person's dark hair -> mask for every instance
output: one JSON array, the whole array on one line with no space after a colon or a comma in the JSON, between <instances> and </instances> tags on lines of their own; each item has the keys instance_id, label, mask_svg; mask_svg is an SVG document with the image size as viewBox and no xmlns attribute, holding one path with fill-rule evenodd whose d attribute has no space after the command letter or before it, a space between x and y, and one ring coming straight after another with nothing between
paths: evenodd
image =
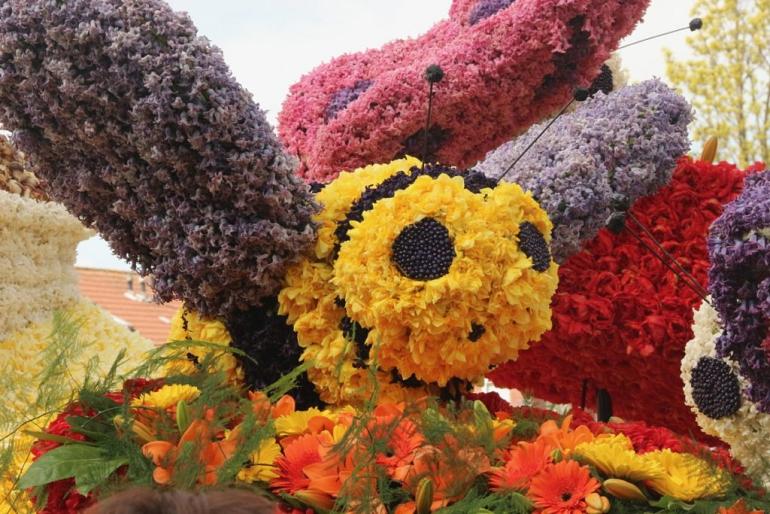
<instances>
[{"instance_id":1,"label":"person's dark hair","mask_svg":"<svg viewBox=\"0 0 770 514\"><path fill-rule=\"evenodd\" d=\"M130 489L105 499L87 510L85 514L273 514L277 511L275 505L266 499L248 491L235 489L203 492L192 492L179 490L159 491L148 489Z\"/></svg>"}]
</instances>

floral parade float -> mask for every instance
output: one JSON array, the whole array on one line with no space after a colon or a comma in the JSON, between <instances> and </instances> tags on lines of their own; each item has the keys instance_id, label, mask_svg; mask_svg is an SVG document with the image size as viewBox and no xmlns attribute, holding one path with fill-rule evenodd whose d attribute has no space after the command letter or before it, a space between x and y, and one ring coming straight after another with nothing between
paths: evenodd
<instances>
[{"instance_id":1,"label":"floral parade float","mask_svg":"<svg viewBox=\"0 0 770 514\"><path fill-rule=\"evenodd\" d=\"M10 430L6 440L35 439L24 468L9 476L15 510L74 514L118 490L134 486L187 489L243 486L275 499L277 512L477 513L744 512L770 510L755 469L735 460L727 451L643 422L597 421L590 412L512 406L497 396L470 392L492 367L534 352L559 319L559 282L586 281L564 272L605 234L588 212L572 227L563 211L580 207L567 190L582 184L596 199L594 217L642 216L644 205L678 187L682 171L671 172L687 147L688 105L657 81L609 92L603 61L641 15L647 2L455 1L449 21L416 42L441 45L460 30L475 46L458 45L445 55L463 59L465 49L496 50L484 34L541 28L532 38L534 53L519 61L500 53L501 71L534 59L547 63L531 83L500 73L524 89L505 101L526 107L518 119L490 120L471 107L478 90L453 68L428 67L429 87L421 78L428 61L394 72L383 84L400 77L423 88L401 107L391 137L430 144L430 128L465 109L467 121L500 131L447 139L445 164L403 155L383 141L381 154L350 165L341 153L332 170L300 158L300 176L329 183L314 186L315 195L293 173L296 163L284 152L259 109L231 76L219 52L198 35L190 20L157 0L75 0L67 2L10 0L0 5L0 121L12 128L50 194L102 235L143 274L153 275L160 299L178 298L186 303L174 319L170 340L127 369L120 354L103 362L108 372L86 378L45 428ZM604 116L623 140L551 141L539 149L529 143L548 134L543 128L511 162L527 157L543 174L514 180L461 169L462 165L567 104L575 86L589 87L575 96L594 98L547 126L568 134L576 120ZM382 123L366 125L355 99L385 105L394 100L377 83L334 100L339 131L383 131ZM453 104L434 104L437 123L414 139L415 105L431 105L433 87ZM47 332L75 350L90 328L63 319ZM565 177L548 167L548 152L591 163L566 167ZM690 187L714 198L709 215L739 193L732 183L718 194ZM706 246L700 224L687 236L694 247ZM409 41L386 48L422 56ZM575 359L596 354L575 344L569 351ZM57 387L61 377L39 377L40 387ZM443 84L468 88L444 96ZM105 334L101 341L115 351L115 339ZM348 62L367 63L366 53ZM564 210L555 198L564 190ZM309 127L315 110L306 106Z\"/></svg>"}]
</instances>

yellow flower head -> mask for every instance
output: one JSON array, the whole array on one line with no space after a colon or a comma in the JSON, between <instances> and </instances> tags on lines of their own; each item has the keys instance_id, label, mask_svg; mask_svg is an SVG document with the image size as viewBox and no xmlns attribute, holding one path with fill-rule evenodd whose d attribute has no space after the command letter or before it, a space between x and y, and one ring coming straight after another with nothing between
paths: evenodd
<instances>
[{"instance_id":1,"label":"yellow flower head","mask_svg":"<svg viewBox=\"0 0 770 514\"><path fill-rule=\"evenodd\" d=\"M591 442L580 444L574 449L574 454L583 461L598 469L605 477L625 479L633 482L637 482L659 478L663 476L663 470L660 464L648 456L650 454L640 455L636 453L630 440L623 434L603 435L598 437Z\"/></svg>"},{"instance_id":2,"label":"yellow flower head","mask_svg":"<svg viewBox=\"0 0 770 514\"><path fill-rule=\"evenodd\" d=\"M308 424L312 418L324 415L318 408L313 407L303 411L297 411L280 417L275 420L275 427L276 433L282 437L292 435L298 435L303 433L308 429Z\"/></svg>"},{"instance_id":3,"label":"yellow flower head","mask_svg":"<svg viewBox=\"0 0 770 514\"><path fill-rule=\"evenodd\" d=\"M200 396L200 391L196 386L177 384L166 385L155 391L143 394L132 401L132 406L136 407L140 406L161 409L166 409L175 406L181 401L190 402L196 399Z\"/></svg>"},{"instance_id":4,"label":"yellow flower head","mask_svg":"<svg viewBox=\"0 0 770 514\"><path fill-rule=\"evenodd\" d=\"M550 258L548 244L552 227L543 209L516 185L502 184L487 190L488 183L466 184L457 170L429 166L421 172L418 161L408 158L342 175L317 194L324 209L316 218L321 227L314 255L291 269L279 298L282 313L293 324L304 351L303 360L313 359L315 368L307 373L326 402L360 401L371 393L369 364L376 362L380 369L376 374L382 396L395 400L423 395L428 387L443 386L452 378L474 380L484 375L491 366L513 359L550 328L550 299L557 285L557 268ZM427 261L438 261L441 273L429 270L427 276L414 268ZM418 378L423 385L410 389L400 379ZM439 246L423 245L422 236Z\"/></svg>"},{"instance_id":5,"label":"yellow flower head","mask_svg":"<svg viewBox=\"0 0 770 514\"><path fill-rule=\"evenodd\" d=\"M680 500L689 501L705 498L721 496L726 492L730 484L727 473L723 470L691 454L676 453L666 449L646 454L652 461L661 466L664 472L662 475L647 482L649 487L662 495L666 495Z\"/></svg>"},{"instance_id":6,"label":"yellow flower head","mask_svg":"<svg viewBox=\"0 0 770 514\"><path fill-rule=\"evenodd\" d=\"M231 338L225 326L221 321L205 318L183 306L176 311L171 323L171 328L168 338L169 342L182 341L186 340L204 342L225 346L230 346ZM199 346L191 346L186 349L187 358L173 361L167 365L166 374L193 374L196 369L196 363L203 360L209 349ZM235 379L242 379L242 371L234 355L228 352L218 356L216 360L216 367L227 374L228 378Z\"/></svg>"},{"instance_id":7,"label":"yellow flower head","mask_svg":"<svg viewBox=\"0 0 770 514\"><path fill-rule=\"evenodd\" d=\"M342 243L334 268L333 282L341 298L345 300L347 315L361 325L375 330L379 339L379 362L386 369L397 369L402 377L414 375L419 379L444 385L453 377L471 380L484 375L492 365L512 360L551 327L550 301L557 285L557 266L551 261L548 246L552 226L546 214L532 197L515 184L503 184L475 193L465 187L463 178L441 175L436 178L421 176L407 187L375 203L349 231L349 241Z\"/></svg>"},{"instance_id":8,"label":"yellow flower head","mask_svg":"<svg viewBox=\"0 0 770 514\"><path fill-rule=\"evenodd\" d=\"M358 357L358 348L351 336L355 336L369 346L374 343L375 335L371 330L365 333L363 329L343 331L341 327L346 312L332 283L334 250L336 243L335 231L354 203L368 187L373 187L399 172L406 172L421 163L416 159L408 157L386 164L373 165L350 172L345 172L319 192L316 200L325 207L314 219L319 224L318 237L313 255L289 269L285 278L286 286L279 294L280 314L285 315L294 328L300 345L305 349L301 360L312 360L315 366L308 371L308 377L314 384L322 400L328 404L360 403L372 396L373 386L366 360ZM391 383L390 374L378 371L376 378L380 385L380 398L398 401L423 392L417 389L409 391Z\"/></svg>"},{"instance_id":9,"label":"yellow flower head","mask_svg":"<svg viewBox=\"0 0 770 514\"><path fill-rule=\"evenodd\" d=\"M249 464L238 472L238 480L249 483L260 482L267 482L279 475L274 464L281 454L281 448L272 437L261 441L256 451L251 454Z\"/></svg>"}]
</instances>

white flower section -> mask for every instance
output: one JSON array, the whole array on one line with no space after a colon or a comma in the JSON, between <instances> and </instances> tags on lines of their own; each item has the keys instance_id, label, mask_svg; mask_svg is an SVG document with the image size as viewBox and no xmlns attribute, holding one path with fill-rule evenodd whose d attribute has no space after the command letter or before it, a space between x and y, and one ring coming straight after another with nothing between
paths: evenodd
<instances>
[{"instance_id":1,"label":"white flower section","mask_svg":"<svg viewBox=\"0 0 770 514\"><path fill-rule=\"evenodd\" d=\"M78 299L77 279L74 267L77 244L92 234L61 205L49 202L39 202L0 190L0 340L32 323L46 320L55 309L67 307Z\"/></svg>"},{"instance_id":2,"label":"white flower section","mask_svg":"<svg viewBox=\"0 0 770 514\"><path fill-rule=\"evenodd\" d=\"M741 375L737 363L727 358L721 359L729 365L738 379L742 395L740 408L734 415L716 420L709 417L700 412L693 399L690 381L692 372L702 357L716 358L716 343L722 332L717 312L706 302L695 312L693 328L694 337L686 346L681 368L681 377L683 381L686 402L696 415L698 424L705 433L715 436L730 445L732 455L745 466L748 475L760 485L770 488L770 414L760 412L748 398L747 392L749 384Z\"/></svg>"}]
</instances>

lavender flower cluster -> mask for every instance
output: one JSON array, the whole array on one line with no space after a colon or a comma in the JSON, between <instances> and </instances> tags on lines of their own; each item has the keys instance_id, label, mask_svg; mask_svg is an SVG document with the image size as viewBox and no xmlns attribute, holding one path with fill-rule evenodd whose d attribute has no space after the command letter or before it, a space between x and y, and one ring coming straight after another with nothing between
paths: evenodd
<instances>
[{"instance_id":1,"label":"lavender flower cluster","mask_svg":"<svg viewBox=\"0 0 770 514\"><path fill-rule=\"evenodd\" d=\"M712 224L708 241L711 266L709 273L710 291L714 304L724 327L724 332L717 342L717 357L727 357L739 362L741 374L750 382L749 396L761 412L770 413L770 170L747 176L742 194L733 202L726 207L722 215Z\"/></svg>"},{"instance_id":2,"label":"lavender flower cluster","mask_svg":"<svg viewBox=\"0 0 770 514\"><path fill-rule=\"evenodd\" d=\"M599 93L576 110L560 117L525 154L525 149L542 133L545 125L534 126L523 135L491 152L474 168L493 178L500 178L519 155L524 155L514 168L505 175L504 180L517 183L531 192L549 215L554 225L552 245L554 259L560 263L581 249L583 243L593 238L604 225L617 205L631 205L636 199L653 193L669 181L678 160L689 148L687 127L691 119L691 109L685 100L659 80L652 80L626 87L607 95Z\"/></svg>"},{"instance_id":3,"label":"lavender flower cluster","mask_svg":"<svg viewBox=\"0 0 770 514\"><path fill-rule=\"evenodd\" d=\"M84 0L52 1L7 0L0 3L0 121L19 130L17 137L41 176L49 181L51 194L109 241L115 253L133 263L143 274L153 274L159 299L179 298L203 315L221 315L251 308L278 288L285 269L315 238L311 217L316 209L308 189L292 176L292 169L262 111L229 72L220 51L198 35L190 19L157 0Z\"/></svg>"}]
</instances>

